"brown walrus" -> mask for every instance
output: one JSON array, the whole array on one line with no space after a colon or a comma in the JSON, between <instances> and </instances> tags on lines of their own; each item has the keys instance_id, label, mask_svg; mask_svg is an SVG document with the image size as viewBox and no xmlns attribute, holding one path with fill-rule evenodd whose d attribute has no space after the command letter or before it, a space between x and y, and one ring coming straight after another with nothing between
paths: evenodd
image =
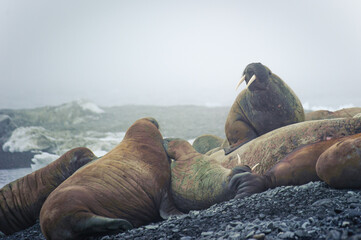
<instances>
[{"instance_id":1,"label":"brown walrus","mask_svg":"<svg viewBox=\"0 0 361 240\"><path fill-rule=\"evenodd\" d=\"M313 181L324 181L332 187L339 188L361 188L361 179L360 175L361 169L361 133L350 136L336 138L306 145L298 148L281 160L262 176L256 173L249 173L243 174L238 180L236 176L233 180L240 182L233 186L237 186L241 181L244 186L249 184L252 185L252 193L261 192L267 189L280 186L295 185L301 185ZM249 195L248 191L239 191L237 197L241 197ZM359 153L351 148L351 143L355 145L354 143L358 144Z\"/></svg>"},{"instance_id":2,"label":"brown walrus","mask_svg":"<svg viewBox=\"0 0 361 240\"><path fill-rule=\"evenodd\" d=\"M306 121L313 120L330 119L337 118L342 118L353 117L359 113L361 113L361 108L357 107L352 107L354 108L346 108L335 111L334 112L326 110L319 110L311 112L309 112L305 114L305 119Z\"/></svg>"},{"instance_id":3,"label":"brown walrus","mask_svg":"<svg viewBox=\"0 0 361 240\"><path fill-rule=\"evenodd\" d=\"M335 188L344 188L361 189L361 134L357 134L348 138L343 139L332 146L322 153L317 162L316 166L316 170L319 177L324 181L331 186Z\"/></svg>"},{"instance_id":4,"label":"brown walrus","mask_svg":"<svg viewBox=\"0 0 361 240\"><path fill-rule=\"evenodd\" d=\"M284 176L282 181L282 171L281 173L282 160L298 148L302 148L302 146L308 145L328 140L337 139L346 136L357 134L361 132L361 118L346 118L342 119L333 119L327 120L307 121L290 125L274 130L259 137L247 143L228 155L224 155L223 151L219 151L209 156L218 159L221 165L227 168L231 169L237 166L247 165L254 168L253 172L239 174L235 175L230 182L231 189L237 188L237 197L241 197L250 195L254 193L263 191L269 187L279 186L283 181L282 185L292 185L296 178L292 179L293 175L289 173L288 177ZM303 184L308 181L306 175L307 168L297 168L297 163L301 163L297 161L286 167L285 171L291 167L300 170L301 180L304 173L305 175ZM263 177L268 174L268 171L276 170L274 174L279 177L270 184L270 180ZM306 161L301 158L300 161Z\"/></svg>"},{"instance_id":5,"label":"brown walrus","mask_svg":"<svg viewBox=\"0 0 361 240\"><path fill-rule=\"evenodd\" d=\"M4 186L0 191L0 231L8 235L34 225L39 216L40 210L44 202L50 193L59 185L81 167L93 160L97 158L88 148L75 148L65 153L58 159L46 166Z\"/></svg>"},{"instance_id":6,"label":"brown walrus","mask_svg":"<svg viewBox=\"0 0 361 240\"><path fill-rule=\"evenodd\" d=\"M247 84L247 88L242 91L237 97L230 110L225 125L225 133L231 148L224 149L227 154L249 141L259 136L278 128L291 124L303 121L305 118L303 106L298 98L291 88L276 75L271 72L268 68L260 63L251 63L245 69L240 84L244 79Z\"/></svg>"},{"instance_id":7,"label":"brown walrus","mask_svg":"<svg viewBox=\"0 0 361 240\"><path fill-rule=\"evenodd\" d=\"M163 138L158 129L158 124L155 119L145 118L136 121L127 131L121 143L103 157L79 170L64 182L54 191L49 195L40 212L40 225L44 236L48 239L77 239L91 236L116 233L166 218L171 214L179 214L180 212L176 210L170 196L170 166L168 158L163 146Z\"/></svg>"}]
</instances>

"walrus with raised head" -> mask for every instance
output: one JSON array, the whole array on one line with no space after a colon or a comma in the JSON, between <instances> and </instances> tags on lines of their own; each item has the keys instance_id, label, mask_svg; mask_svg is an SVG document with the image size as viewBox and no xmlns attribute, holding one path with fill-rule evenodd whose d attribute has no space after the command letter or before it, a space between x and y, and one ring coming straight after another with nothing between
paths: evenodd
<instances>
[{"instance_id":1,"label":"walrus with raised head","mask_svg":"<svg viewBox=\"0 0 361 240\"><path fill-rule=\"evenodd\" d=\"M8 235L31 226L35 223L39 216L42 205L50 193L59 185L81 167L93 160L97 158L88 148L75 148L65 153L58 159L46 166L6 185L0 189L0 231Z\"/></svg>"},{"instance_id":2,"label":"walrus with raised head","mask_svg":"<svg viewBox=\"0 0 361 240\"><path fill-rule=\"evenodd\" d=\"M245 68L242 78L237 87L244 81L247 83L247 88L242 91L237 97L230 110L225 125L225 133L231 148L225 148L226 153L228 154L247 142L259 136L278 128L291 124L304 121L305 117L303 106L298 98L291 88L268 68L260 63L251 63Z\"/></svg>"},{"instance_id":3,"label":"walrus with raised head","mask_svg":"<svg viewBox=\"0 0 361 240\"><path fill-rule=\"evenodd\" d=\"M361 118L357 119L339 119L305 122L287 126L277 129L255 139L239 148L229 155L225 155L223 150L208 155L198 153L187 141L179 139L165 139L166 150L170 158L174 159L171 165L172 173L172 193L177 208L185 212L192 210L204 209L214 204L234 198L240 198L272 188L284 185L298 185L307 183L311 181L322 180L327 181L316 173L316 164L319 157L324 151L334 144L346 138L353 139L361 137Z\"/></svg>"},{"instance_id":4,"label":"walrus with raised head","mask_svg":"<svg viewBox=\"0 0 361 240\"><path fill-rule=\"evenodd\" d=\"M145 118L136 121L127 131L121 143L103 157L79 170L64 182L54 191L49 195L40 212L40 225L44 236L48 239L76 239L93 236L116 233L163 219L172 214L181 214L175 208L170 195L170 166L168 158L163 146L163 138L158 129L158 124L155 119Z\"/></svg>"},{"instance_id":5,"label":"walrus with raised head","mask_svg":"<svg viewBox=\"0 0 361 240\"><path fill-rule=\"evenodd\" d=\"M326 120L308 121L287 126L277 129L261 136L251 141L227 156L222 157L219 153L215 153L209 156L217 156L223 167L232 168L238 165L256 166L253 171L248 172L235 175L230 182L230 187L237 190L237 197L247 196L271 188L284 185L298 185L317 180L325 180L320 175L316 173L316 164L321 154L334 144L347 138L351 139L360 137L361 129L361 118L346 118L342 119L334 119ZM339 167L339 171L342 171L342 163Z\"/></svg>"}]
</instances>

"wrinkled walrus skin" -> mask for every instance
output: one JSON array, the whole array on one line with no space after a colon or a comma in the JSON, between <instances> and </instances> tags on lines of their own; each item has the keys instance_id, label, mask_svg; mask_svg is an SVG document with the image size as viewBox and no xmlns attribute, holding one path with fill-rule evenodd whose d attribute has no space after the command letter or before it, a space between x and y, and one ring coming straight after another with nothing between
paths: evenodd
<instances>
[{"instance_id":1,"label":"wrinkled walrus skin","mask_svg":"<svg viewBox=\"0 0 361 240\"><path fill-rule=\"evenodd\" d=\"M255 167L252 175L245 173L239 176L239 180L235 175L230 184L238 187L237 196L246 196L256 192L263 191L265 186L261 187L264 181L258 177L264 175L272 168L278 164L289 154L298 148L303 146L328 140L335 139L356 134L361 132L361 118L345 118L343 119L337 119L310 121L303 122L287 126L274 130L255 139L247 143L230 154L225 156L221 151L214 153L210 156L218 159L223 166L230 169L236 166L240 166L247 165L251 167ZM285 185L291 185L291 181ZM239 183L243 181L243 185Z\"/></svg>"},{"instance_id":2,"label":"wrinkled walrus skin","mask_svg":"<svg viewBox=\"0 0 361 240\"><path fill-rule=\"evenodd\" d=\"M305 145L329 139L342 137L356 134L361 132L361 118L344 118L340 119L333 119L309 121L302 122L290 125L274 130L255 139L247 143L230 154L228 155L221 154L217 152L209 156L217 154L223 166L227 168L232 168L238 165L247 165L251 167L260 164L253 170L257 173L262 175L287 155L299 147ZM241 159L239 164L238 155Z\"/></svg>"},{"instance_id":3,"label":"wrinkled walrus skin","mask_svg":"<svg viewBox=\"0 0 361 240\"><path fill-rule=\"evenodd\" d=\"M169 216L169 214L179 214L170 198L170 164L163 146L163 138L158 129L158 124L154 119L145 118L136 121L127 131L121 143L103 157L79 170L64 182L54 191L49 195L40 212L40 225L44 236L48 239L80 239L85 237L116 233L153 222L158 221Z\"/></svg>"},{"instance_id":4,"label":"wrinkled walrus skin","mask_svg":"<svg viewBox=\"0 0 361 240\"><path fill-rule=\"evenodd\" d=\"M299 99L289 86L276 75L271 72L268 68L260 63L251 63L245 68L244 73L246 83L248 83L254 74L257 78L249 87L245 89L238 95L229 112L225 125L225 133L231 147L225 149L227 154L249 141L255 138L273 130L294 123L305 121L304 109Z\"/></svg>"},{"instance_id":5,"label":"wrinkled walrus skin","mask_svg":"<svg viewBox=\"0 0 361 240\"><path fill-rule=\"evenodd\" d=\"M347 157L341 156L336 160L328 159L323 161L319 161L321 156L327 151L335 146L339 146L341 142L348 142L355 139L361 140L361 133L339 138L332 138L332 139L306 145L298 148L289 154L271 169L265 173L264 177L267 177L267 188L274 188L278 186L293 185L301 185L313 181L324 181L334 188L335 184L331 185L325 176L333 177L332 171L341 172L346 166L340 166L332 168L326 169L325 165L334 166L336 161L343 159L347 161ZM347 181L345 177L344 179L338 179L339 186L343 185L343 188L352 188L355 181ZM357 174L359 177L361 172L359 168L359 173ZM341 146L339 149L344 150ZM357 163L361 160L358 158ZM317 171L317 164L319 170ZM353 174L349 174L350 177ZM361 184L360 180L359 184Z\"/></svg>"},{"instance_id":6,"label":"wrinkled walrus skin","mask_svg":"<svg viewBox=\"0 0 361 240\"><path fill-rule=\"evenodd\" d=\"M65 153L58 159L46 166L6 185L0 190L0 231L8 235L31 226L35 223L39 216L40 210L44 202L50 193L59 185L81 167L93 160L97 158L88 148L75 148Z\"/></svg>"},{"instance_id":7,"label":"wrinkled walrus skin","mask_svg":"<svg viewBox=\"0 0 361 240\"><path fill-rule=\"evenodd\" d=\"M165 139L166 150L169 157L175 160L171 164L172 177L171 184L171 191L176 207L183 212L188 212L191 210L196 210L205 209L216 203L217 203L229 200L235 197L236 192L232 190L228 187L229 182L233 175L248 171L241 167L236 167L231 170L223 167L218 161L196 151L189 142L181 139Z\"/></svg>"},{"instance_id":8,"label":"wrinkled walrus skin","mask_svg":"<svg viewBox=\"0 0 361 240\"><path fill-rule=\"evenodd\" d=\"M316 165L316 169L317 173L320 177L325 182L332 187L340 189L348 188L355 189L361 189L361 134L357 134L352 139L351 137L344 139L333 145L325 151L322 154L319 158Z\"/></svg>"}]
</instances>

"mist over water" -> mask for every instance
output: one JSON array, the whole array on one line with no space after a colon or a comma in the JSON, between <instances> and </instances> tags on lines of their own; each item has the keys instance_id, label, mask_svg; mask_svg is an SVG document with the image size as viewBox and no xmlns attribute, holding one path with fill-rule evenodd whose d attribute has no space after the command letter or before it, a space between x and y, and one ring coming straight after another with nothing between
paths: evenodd
<instances>
[{"instance_id":1,"label":"mist over water","mask_svg":"<svg viewBox=\"0 0 361 240\"><path fill-rule=\"evenodd\" d=\"M101 106L139 105L168 106L177 105L230 106L239 92L234 89L246 65L252 62L261 62L282 78L294 91L302 102L315 106L323 106L327 109L335 109L345 105L361 106L359 91L361 87L361 47L361 2L357 0L317 0L292 1L286 0L262 1L189 1L140 0L128 1L108 0L104 1L88 0L69 1L23 0L2 0L0 6L0 109L8 108L13 109L58 105L79 99L87 99Z\"/></svg>"}]
</instances>

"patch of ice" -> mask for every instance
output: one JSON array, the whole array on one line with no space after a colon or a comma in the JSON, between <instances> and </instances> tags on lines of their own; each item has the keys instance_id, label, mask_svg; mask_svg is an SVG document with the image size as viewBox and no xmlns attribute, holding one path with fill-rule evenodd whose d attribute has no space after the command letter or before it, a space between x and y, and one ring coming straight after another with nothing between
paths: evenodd
<instances>
[{"instance_id":1,"label":"patch of ice","mask_svg":"<svg viewBox=\"0 0 361 240\"><path fill-rule=\"evenodd\" d=\"M52 162L59 158L59 156L57 155L44 152L39 153L41 154L36 154L31 160L32 162L31 167L33 171L35 171L46 166Z\"/></svg>"},{"instance_id":2,"label":"patch of ice","mask_svg":"<svg viewBox=\"0 0 361 240\"><path fill-rule=\"evenodd\" d=\"M12 134L8 140L3 146L3 150L9 152L22 152L36 150L41 150L50 149L55 147L54 140L49 135L48 131L41 127L19 127L12 132Z\"/></svg>"}]
</instances>

